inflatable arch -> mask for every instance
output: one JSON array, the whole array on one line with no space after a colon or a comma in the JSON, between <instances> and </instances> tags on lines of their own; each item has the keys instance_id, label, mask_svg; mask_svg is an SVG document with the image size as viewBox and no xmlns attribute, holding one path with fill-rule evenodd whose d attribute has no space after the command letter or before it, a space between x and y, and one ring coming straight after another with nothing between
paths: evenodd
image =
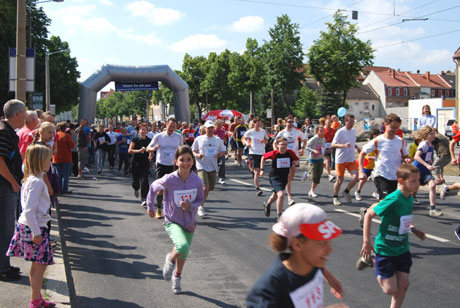
<instances>
[{"instance_id":1,"label":"inflatable arch","mask_svg":"<svg viewBox=\"0 0 460 308\"><path fill-rule=\"evenodd\" d=\"M190 108L188 87L187 83L183 80L167 65L145 66L132 66L110 65L104 65L81 84L80 85L79 120L83 118L87 119L89 123L94 123L96 115L96 93L110 82L137 82L160 81L173 91L173 97L175 109L175 118L181 121L190 122Z\"/></svg>"}]
</instances>

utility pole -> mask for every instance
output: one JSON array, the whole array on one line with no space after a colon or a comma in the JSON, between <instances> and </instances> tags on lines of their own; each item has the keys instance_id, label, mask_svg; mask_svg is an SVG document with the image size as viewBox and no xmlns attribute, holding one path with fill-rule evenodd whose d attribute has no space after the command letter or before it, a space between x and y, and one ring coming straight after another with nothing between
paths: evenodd
<instances>
[{"instance_id":1,"label":"utility pole","mask_svg":"<svg viewBox=\"0 0 460 308\"><path fill-rule=\"evenodd\" d=\"M271 93L271 108L272 112L271 116L272 114L271 121L271 127L273 128L275 124L275 120L274 105L274 91L272 88Z\"/></svg>"},{"instance_id":2,"label":"utility pole","mask_svg":"<svg viewBox=\"0 0 460 308\"><path fill-rule=\"evenodd\" d=\"M16 43L16 77L15 94L15 98L23 102L26 102L26 0L17 0L17 20Z\"/></svg>"}]
</instances>

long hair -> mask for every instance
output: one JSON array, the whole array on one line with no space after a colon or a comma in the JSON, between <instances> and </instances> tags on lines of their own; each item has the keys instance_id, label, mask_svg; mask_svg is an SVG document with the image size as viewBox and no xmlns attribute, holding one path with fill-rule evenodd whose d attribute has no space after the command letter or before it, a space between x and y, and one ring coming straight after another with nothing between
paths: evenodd
<instances>
[{"instance_id":1,"label":"long hair","mask_svg":"<svg viewBox=\"0 0 460 308\"><path fill-rule=\"evenodd\" d=\"M48 171L45 168L46 162L52 160L52 153L51 149L44 145L38 144L33 144L28 146L26 151L24 165L24 182L30 176L41 176L42 173Z\"/></svg>"},{"instance_id":2,"label":"long hair","mask_svg":"<svg viewBox=\"0 0 460 308\"><path fill-rule=\"evenodd\" d=\"M175 161L177 161L179 157L180 156L186 154L190 154L193 160L193 165L191 169L193 171L196 173L197 173L196 162L192 149L187 145L182 145L184 146L180 146L176 151L175 156ZM174 164L174 170L177 170L177 166L178 165Z\"/></svg>"}]
</instances>

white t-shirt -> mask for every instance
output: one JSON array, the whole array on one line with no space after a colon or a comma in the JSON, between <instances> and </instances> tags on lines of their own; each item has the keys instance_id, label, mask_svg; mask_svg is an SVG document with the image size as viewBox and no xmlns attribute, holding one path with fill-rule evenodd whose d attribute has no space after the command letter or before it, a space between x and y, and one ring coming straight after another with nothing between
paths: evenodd
<instances>
[{"instance_id":1,"label":"white t-shirt","mask_svg":"<svg viewBox=\"0 0 460 308\"><path fill-rule=\"evenodd\" d=\"M350 146L346 148L336 148L336 163L340 163L340 164L348 162L353 162L356 160L354 152L355 148L356 136L356 131L353 127L351 130L347 130L345 126L337 131L333 139L332 144L343 144L350 143Z\"/></svg>"},{"instance_id":2,"label":"white t-shirt","mask_svg":"<svg viewBox=\"0 0 460 308\"><path fill-rule=\"evenodd\" d=\"M245 132L244 136L245 138L249 138L250 139L249 144L251 145L249 148L249 154L258 155L263 155L265 152L265 146L264 139L268 141L268 136L265 130L263 129L259 129L259 131L254 130L256 129L252 129Z\"/></svg>"},{"instance_id":3,"label":"white t-shirt","mask_svg":"<svg viewBox=\"0 0 460 308\"><path fill-rule=\"evenodd\" d=\"M199 154L204 154L204 157L196 160L198 170L203 170L207 172L218 171L217 154L226 151L226 149L223 143L222 139L216 136L210 137L206 135L202 135L197 137L194 141L192 145L191 149Z\"/></svg>"},{"instance_id":4,"label":"white t-shirt","mask_svg":"<svg viewBox=\"0 0 460 308\"><path fill-rule=\"evenodd\" d=\"M108 131L107 134L108 135L110 139L110 143L108 143L108 145L112 145L116 143L118 135L119 134L113 131Z\"/></svg>"},{"instance_id":5,"label":"white t-shirt","mask_svg":"<svg viewBox=\"0 0 460 308\"><path fill-rule=\"evenodd\" d=\"M384 177L385 179L394 181L397 180L397 168L401 165L402 161L401 150L404 157L408 155L408 151L404 142L403 139L396 135L393 139L387 139L384 135L380 135L367 143L362 149L365 153L369 153L375 150L375 140L377 140L377 145L378 157L376 157L374 171L374 175Z\"/></svg>"},{"instance_id":6,"label":"white t-shirt","mask_svg":"<svg viewBox=\"0 0 460 308\"><path fill-rule=\"evenodd\" d=\"M171 166L174 164L174 160L175 154L179 146L183 145L183 138L181 134L174 132L169 136L166 131L153 136L155 137L152 140L149 145L150 147L154 147L159 144L160 145L157 151L156 162L164 165Z\"/></svg>"},{"instance_id":7,"label":"white t-shirt","mask_svg":"<svg viewBox=\"0 0 460 308\"><path fill-rule=\"evenodd\" d=\"M147 133L147 137L151 139L152 139L158 134L160 133L158 132L154 132L150 131Z\"/></svg>"},{"instance_id":8,"label":"white t-shirt","mask_svg":"<svg viewBox=\"0 0 460 308\"><path fill-rule=\"evenodd\" d=\"M293 152L297 154L299 149L299 140L303 141L306 140L304 133L299 130L295 128L294 128L290 131L289 131L285 128L277 134L276 138L281 137L285 137L288 141L288 149L293 151Z\"/></svg>"}]
</instances>

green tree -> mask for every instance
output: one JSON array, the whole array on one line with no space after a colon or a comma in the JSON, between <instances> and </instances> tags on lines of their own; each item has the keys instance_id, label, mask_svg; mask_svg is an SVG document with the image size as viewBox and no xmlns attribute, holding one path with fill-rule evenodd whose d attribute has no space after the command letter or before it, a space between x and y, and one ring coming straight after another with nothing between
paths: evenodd
<instances>
[{"instance_id":1,"label":"green tree","mask_svg":"<svg viewBox=\"0 0 460 308\"><path fill-rule=\"evenodd\" d=\"M300 89L296 98L295 105L293 108L293 111L295 115L302 119L308 117L313 118L317 118L319 114L319 110L317 104L318 100L317 93L309 88L304 84Z\"/></svg>"},{"instance_id":2,"label":"green tree","mask_svg":"<svg viewBox=\"0 0 460 308\"><path fill-rule=\"evenodd\" d=\"M206 93L202 91L201 84L205 79L208 69L208 61L206 57L201 56L193 57L188 54L185 54L182 66L182 71L180 74L181 78L188 84L189 88L189 97L191 104L195 106L195 118L201 119L201 115L205 107L206 99Z\"/></svg>"},{"instance_id":3,"label":"green tree","mask_svg":"<svg viewBox=\"0 0 460 308\"><path fill-rule=\"evenodd\" d=\"M346 95L350 89L359 85L357 78L365 66L372 66L374 56L370 41L363 42L356 37L357 27L346 20L346 16L338 11L334 15L334 22L330 23L326 23L328 32L321 31L319 39L314 41L307 54L309 61L309 72L322 86L326 95L326 109L333 109L334 114L340 106L345 106Z\"/></svg>"},{"instance_id":4,"label":"green tree","mask_svg":"<svg viewBox=\"0 0 460 308\"><path fill-rule=\"evenodd\" d=\"M289 17L285 14L277 18L277 23L274 27L269 29L270 41L264 44L264 60L269 88L277 93L277 97L281 99L282 103L275 106L276 112L276 116L292 113L292 109L294 102L293 96L294 90L300 89L301 81L305 78L302 72L303 62L303 56L302 45L300 41L299 28L298 24L292 23Z\"/></svg>"}]
</instances>

